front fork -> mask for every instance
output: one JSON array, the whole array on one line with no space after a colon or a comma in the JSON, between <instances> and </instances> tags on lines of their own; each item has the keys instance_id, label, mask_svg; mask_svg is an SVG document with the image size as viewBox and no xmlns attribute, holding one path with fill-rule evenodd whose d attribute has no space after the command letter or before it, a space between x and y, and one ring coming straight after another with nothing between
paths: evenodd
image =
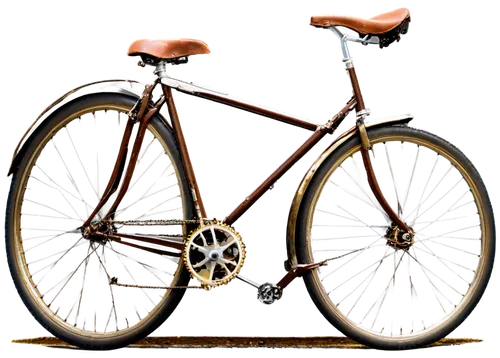
<instances>
[{"instance_id":1,"label":"front fork","mask_svg":"<svg viewBox=\"0 0 500 358\"><path fill-rule=\"evenodd\" d=\"M346 64L346 69L349 75L353 89L353 92L356 99L356 123L361 142L361 152L365 169L367 174L367 178L371 189L377 200L392 222L398 228L409 235L412 240L415 232L405 223L401 219L393 210L385 198L380 188L374 172L369 153L372 148L365 126L364 122L370 111L365 108L364 101L362 96L354 67L351 58L345 60Z\"/></svg>"}]
</instances>

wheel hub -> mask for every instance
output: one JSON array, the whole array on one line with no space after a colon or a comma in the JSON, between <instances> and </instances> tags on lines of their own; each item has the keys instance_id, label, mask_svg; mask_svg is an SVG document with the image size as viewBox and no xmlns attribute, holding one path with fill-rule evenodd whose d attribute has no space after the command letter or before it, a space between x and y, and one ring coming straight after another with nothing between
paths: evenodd
<instances>
[{"instance_id":1,"label":"wheel hub","mask_svg":"<svg viewBox=\"0 0 500 358\"><path fill-rule=\"evenodd\" d=\"M84 238L92 242L98 243L103 245L107 243L108 239L103 235L109 234L116 233L116 229L113 224L108 222L98 221L93 221L89 226L80 228L83 238Z\"/></svg>"},{"instance_id":2,"label":"wheel hub","mask_svg":"<svg viewBox=\"0 0 500 358\"><path fill-rule=\"evenodd\" d=\"M387 245L392 247L397 250L401 249L408 250L414 243L413 235L403 230L396 224L393 222L389 228L388 226L385 237L387 240ZM413 228L409 228L413 231Z\"/></svg>"}]
</instances>

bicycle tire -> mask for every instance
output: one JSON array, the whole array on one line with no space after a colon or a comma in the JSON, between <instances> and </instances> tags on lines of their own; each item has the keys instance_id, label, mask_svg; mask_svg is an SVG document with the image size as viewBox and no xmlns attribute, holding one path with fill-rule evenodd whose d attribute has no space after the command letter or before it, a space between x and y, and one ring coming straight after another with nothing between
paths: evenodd
<instances>
[{"instance_id":1,"label":"bicycle tire","mask_svg":"<svg viewBox=\"0 0 500 358\"><path fill-rule=\"evenodd\" d=\"M90 290L88 284L91 280L90 271L95 259L96 274L96 286L103 285L102 280L99 275L104 272L104 276L113 272L116 261L112 261L111 254L111 249L96 249L85 252L85 265L81 259L82 264L76 272L76 276L70 278L72 291L74 290L75 278L79 278L80 286L78 292L83 291L88 293L84 293L81 300L82 304L88 306L88 310L84 312L82 308L78 314L78 308L74 308L80 304L80 301L74 301L76 295L70 296L69 301L63 301L63 303L57 303L57 297L51 307L56 307L56 303L62 307L61 312L63 312L64 307L71 306L66 314L72 314L68 316L76 321L81 320L81 325L65 322L67 315L62 318L62 313L58 314L57 308L49 308L47 304L44 304L40 296L39 286L36 286L39 281L35 284L34 278L31 276L32 272L28 267L28 256L31 255L30 263L32 270L37 261L44 262L45 259L36 258L33 253L37 249L33 249L29 254L23 255L19 254L19 250L26 249L25 245L20 246L20 239L27 238L18 234L21 223L29 217L23 210L27 205L26 192L34 198L36 193L33 192L33 187L27 191L27 186L30 186L30 175L34 175L38 172L41 173L40 166L36 167L35 164L41 162L44 155L48 155L47 151L50 152L47 143L51 142L58 148L57 140L53 140L54 133L60 133L64 132L64 135L70 136L75 132L74 128L64 126L71 126L78 121L85 121L85 116L82 120L82 115L96 111L102 110L104 114L107 109L111 110L111 114L121 111L125 113L133 107L137 99L123 94L113 93L96 92L91 94L75 98L53 113L39 126L25 145L26 149L23 157L16 168L12 168L9 178L9 184L4 220L5 229L4 234L5 252L11 280L17 292L18 296L31 316L39 323L41 327L49 333L54 335L69 343L77 346L83 349L94 350L114 350L125 346L151 333L160 327L165 321L168 316L173 312L180 302L185 293L185 289L181 289L167 290L158 295L158 302L156 302L156 296L152 296L148 294L152 301L146 296L141 305L140 300L140 296L137 292L141 291L143 297L145 292L137 289L135 296L131 295L127 297L134 297L130 304L129 300L123 303L124 294L120 293L118 297L116 294L116 288L113 288L113 297L108 288L113 286L107 286L108 294L102 289L95 292L103 292L102 299L104 303L100 302L98 297L95 305L90 303ZM171 178L167 177L168 172L163 176L159 176L157 182L150 184L155 187L158 183L157 191L160 192L159 196L162 201L168 190L175 190L169 188L174 187L178 195L178 199L181 204L181 209L176 211L174 206L173 212L181 212L181 217L187 219L191 219L193 214L193 206L191 197L187 189L187 183L183 169L182 162L178 153L175 140L173 135L165 126L160 118L155 115L148 126L149 140L147 143L153 143L148 146L151 150L143 157L142 162L138 161L138 165L144 165L146 174L144 174L142 181L146 183L146 176L156 163L165 163L170 164L171 172L167 171L173 175L174 184L172 184ZM149 261L145 258L142 259L142 268L147 267L153 272L143 273L142 279L145 280L155 281L151 277L166 281L168 276L166 273L171 271L170 285L187 285L189 281L189 276L182 263L180 258L175 264L171 264L162 258L158 259L155 264L155 256L151 254L151 266L145 266ZM125 252L120 249L116 249L113 254L120 266L119 271L125 270L125 265L129 270L126 276L130 277L133 275L135 279L139 280L140 270L130 266L132 261L131 257L141 262L140 256L126 249ZM99 319L104 316L99 316L100 312L98 310L102 305L104 308L108 300L110 307L116 308L117 316L113 313L113 318L109 318L113 310L110 308L106 317L106 321L100 322ZM51 245L49 236L45 237L43 232L40 229L41 234L34 234L42 236L41 240L48 238L48 244L44 255L48 253L47 260L47 270L48 272L49 263L55 251ZM69 163L71 159L79 161L75 155L81 153L74 153L72 157L65 152L62 158L57 157L62 163L66 163L70 167ZM90 189L94 179L88 180L81 179L80 184L81 193L85 186ZM135 203L131 197L132 190L130 190L125 201L121 205L118 210L131 203ZM83 250L75 248L77 245L65 247L64 250L70 249L69 254L73 255L76 250L76 257ZM117 309L123 307L124 305L128 311L127 316L128 321L124 322L122 327L122 319L127 320L121 317L122 312ZM69 196L57 198L64 201L63 205L64 209L76 201L70 202ZM98 192L97 188L104 183L97 184L98 182L104 180L101 176L97 177L97 168L95 171L95 180L96 186L92 187ZM98 255L107 259L106 264L99 266ZM160 158L154 163L149 157L151 152L151 157L155 152ZM58 279L58 267L55 272L49 271L55 275L55 281L60 283L64 279ZM133 315L138 321L132 323L130 310L137 309L138 313L135 310ZM70 218L69 208L65 216L61 211L57 212L65 218ZM74 148L78 149L78 140L69 138L68 141L76 143ZM49 218L52 214L44 214L42 209L41 213L47 217L37 215L43 219ZM64 171L63 185L68 185L66 175ZM85 167L88 173L90 170L90 158ZM83 276L83 271L80 267L86 267L88 272ZM80 194L78 198L85 202L82 198L89 193ZM67 295L64 291L69 286L64 286L63 293L65 298ZM52 181L53 188L57 188L57 183ZM60 260L58 252L54 257ZM112 299L116 303L116 307L111 303ZM46 186L50 187L49 182L44 182ZM70 133L62 127L71 129ZM95 314L90 312L95 307ZM83 138L80 142L83 149ZM42 197L40 193L40 202L43 202ZM47 210L48 207L44 204L42 206ZM135 176L136 180L140 180L139 176ZM131 205L127 210L131 209L135 206ZM57 173L55 178L58 178L60 172ZM149 168L147 163L153 163ZM76 195L70 200L76 200ZM72 245L79 239L75 239L71 245ZM137 186L143 185L138 181ZM68 274L73 273L74 267ZM151 304L148 311L147 304ZM66 233L61 235L69 235L67 230ZM62 147L69 143L59 145ZM85 160L85 154L83 157L83 164ZM63 255L65 259L70 256ZM100 326L101 322L103 325L102 330ZM84 124L81 124L81 128L84 128ZM63 188L59 191L63 194ZM103 158L101 164L105 162ZM56 237L61 237L58 233ZM41 257L43 254L37 253ZM136 268L140 265L136 263ZM158 276L153 276L154 272ZM47 286L49 291L51 286ZM109 324L109 328L104 326ZM57 243L54 247L58 248ZM37 227L35 224L31 227ZM139 310L143 308L144 312ZM78 170L73 168L70 170ZM146 189L144 183L144 191ZM90 260L87 256L91 256ZM48 277L45 281L49 281ZM78 139L78 136L73 137ZM98 148L97 143L95 148ZM54 146L54 151L57 151ZM165 155L162 157L162 152ZM183 233L185 238L186 233ZM26 255L26 258L21 257ZM106 284L111 281L106 281ZM124 263L122 267L122 260ZM71 301L72 303L65 303ZM80 318L76 315L79 314ZM57 239L56 241L62 241ZM94 317L96 320L94 323ZM86 326L84 326L86 320ZM70 177L69 173L67 176ZM51 213L51 211L46 212Z\"/></svg>"},{"instance_id":2,"label":"bicycle tire","mask_svg":"<svg viewBox=\"0 0 500 358\"><path fill-rule=\"evenodd\" d=\"M327 266L308 272L303 279L315 306L331 325L357 341L377 349L410 349L434 342L457 329L473 311L487 290L495 265L496 236L494 206L485 181L480 172L462 150L450 141L431 131L409 125L396 125L387 127L369 129L368 134L376 154L374 165L391 203L397 202L398 193L403 205L407 186L401 171L389 166L386 160L408 163L403 148L414 148L413 167L407 170L410 188L406 197L408 205L400 211L407 221L412 223L416 231L415 245L405 250L384 240L390 221L384 218L372 201L363 202L363 189L369 193L368 186L359 180L356 192L347 187L348 183L356 189L355 181L363 177L355 173L361 162L357 156L361 147L359 136L355 136L339 147L319 168L306 191L298 214L296 237L297 262L306 264L329 257L338 258ZM432 197L430 212L428 207L419 210L419 203L427 198L426 205ZM475 240L476 225L481 234ZM452 204L460 208L450 212ZM463 187L462 194L454 193Z\"/></svg>"}]
</instances>

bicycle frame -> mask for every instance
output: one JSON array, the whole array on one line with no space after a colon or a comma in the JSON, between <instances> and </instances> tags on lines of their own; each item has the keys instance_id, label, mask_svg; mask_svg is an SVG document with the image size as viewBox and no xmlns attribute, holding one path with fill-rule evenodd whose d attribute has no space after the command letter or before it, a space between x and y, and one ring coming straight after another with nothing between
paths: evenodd
<instances>
[{"instance_id":1,"label":"bicycle frame","mask_svg":"<svg viewBox=\"0 0 500 358\"><path fill-rule=\"evenodd\" d=\"M193 196L199 203L200 193L199 184L194 178L194 170L187 153L187 143L180 127L180 120L175 102L175 95L174 90L203 99L262 116L266 117L309 130L313 131L286 159L251 191L247 194L246 198L238 202L224 218L224 222L229 225L234 224L251 207L308 152L326 135L334 130L336 125L352 113L357 102L352 96L337 113L325 123L315 121L293 114L276 110L271 107L252 102L198 86L170 77L164 77L161 81L164 92L168 98L169 114L178 140L182 145L181 151L185 168L188 174L189 185L194 188ZM206 217L206 208L204 203L200 209L202 216Z\"/></svg>"},{"instance_id":2,"label":"bicycle frame","mask_svg":"<svg viewBox=\"0 0 500 358\"><path fill-rule=\"evenodd\" d=\"M171 126L177 141L189 188L195 205L197 218L202 226L208 218L208 211L202 196L200 184L197 179L188 144L181 120L176 100L176 92L206 100L306 129L312 132L289 156L240 201L231 210L223 219L226 224L232 225L270 189L316 144L325 136L334 132L342 121L357 109L365 109L364 98L358 81L358 89L354 91L355 96L348 99L335 115L325 122L319 122L253 102L202 86L197 85L165 74L157 78L145 88L137 116L137 125L135 138L132 142L128 160L133 165L127 165L116 196L105 218L109 218L124 198L134 171L134 164L140 154L148 121L165 101ZM152 251L171 256L181 256L184 249L183 243L164 237L160 240L143 235L115 233L105 234L98 231L98 225L92 225L92 219L105 203L105 200L101 200L90 215L84 225L92 228L94 235L106 237L126 247L142 250ZM118 169L128 150L128 144L131 140L133 122L129 119L125 126L115 161L109 178L104 188L102 197L108 199L118 177ZM285 290L299 275L323 264L324 263L320 261L305 265L295 265L275 283L281 290ZM146 112L149 102L149 95L160 80L163 96ZM338 142L356 133L361 128L358 124L340 135L322 150L326 151ZM405 115L388 119L389 122L406 120L413 117ZM247 284L255 288L259 285L248 279L241 279ZM393 215L397 215L391 206L389 206ZM377 184L375 190L382 191ZM152 224L156 227L161 227L161 224Z\"/></svg>"},{"instance_id":3,"label":"bicycle frame","mask_svg":"<svg viewBox=\"0 0 500 358\"><path fill-rule=\"evenodd\" d=\"M232 225L242 216L309 151L324 137L338 129L339 125L347 116L354 114L356 126L340 134L322 150L322 156L327 156L344 141L358 133L362 142L361 155L365 169L366 180L374 196L394 222L402 229L412 234L411 230L400 219L379 186L375 171L371 169L371 148L366 128L373 126L404 122L414 118L410 115L398 115L376 120L366 121L372 118L367 110L362 87L354 63L347 63L346 72L351 84L353 95L335 114L325 122L316 121L231 95L227 92L219 91L168 75L165 66L162 62L156 69L157 76L150 84L140 83L144 87L142 95L138 95L135 91L118 86L121 90L138 97L138 102L130 112L126 120L116 156L100 200L83 225L84 233L109 239L124 247L176 257L180 257L184 250L184 243L178 239L165 236L158 238L150 235L115 233L108 233L104 222L111 217L126 195L145 139L147 125L154 114L166 103L169 121L164 123L173 131L176 138L188 185L196 210L197 219L201 225L210 220L193 164L186 137L176 101L176 92L213 102L308 130L312 132L298 147L235 206L231 210L223 219L226 224ZM323 264L323 261L300 265L291 258L292 269L276 281L277 286L284 291L299 275ZM37 125L58 105L64 102L65 95L50 106L44 109L30 127L27 135L22 137L11 162L13 163L23 144ZM86 84L69 92L66 98L71 98L76 92L85 94L96 89L98 84L114 83L113 79ZM102 222L93 222L95 215L99 212L116 189L117 193ZM316 169L322 162L322 157L318 159L299 184L302 194ZM149 97L157 85L161 86L162 94L155 104ZM300 196L297 204L292 209L289 216L293 219L296 214L300 200ZM184 224L162 225L153 222L150 226L161 227L179 226ZM248 280L241 280L255 288L258 285ZM124 84L135 82L120 80Z\"/></svg>"}]
</instances>

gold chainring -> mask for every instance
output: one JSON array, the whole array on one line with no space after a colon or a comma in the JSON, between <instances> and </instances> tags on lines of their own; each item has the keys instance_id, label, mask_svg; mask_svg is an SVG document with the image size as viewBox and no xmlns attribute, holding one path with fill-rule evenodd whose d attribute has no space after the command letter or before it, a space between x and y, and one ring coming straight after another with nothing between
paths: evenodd
<instances>
[{"instance_id":1,"label":"gold chainring","mask_svg":"<svg viewBox=\"0 0 500 358\"><path fill-rule=\"evenodd\" d=\"M234 278L239 272L244 262L245 256L245 246L242 241L240 235L231 227L215 220L213 224L203 225L192 232L186 242L183 257L184 263L191 275L199 281L204 286L208 288L226 284Z\"/></svg>"}]
</instances>

